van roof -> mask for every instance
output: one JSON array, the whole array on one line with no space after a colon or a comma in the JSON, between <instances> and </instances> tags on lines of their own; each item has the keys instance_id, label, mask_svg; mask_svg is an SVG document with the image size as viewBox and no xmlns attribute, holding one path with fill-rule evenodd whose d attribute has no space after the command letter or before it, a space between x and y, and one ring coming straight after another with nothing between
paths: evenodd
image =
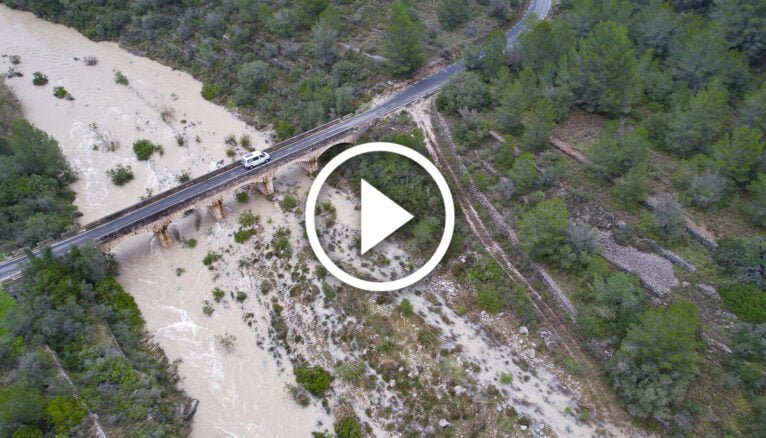
<instances>
[{"instance_id":1,"label":"van roof","mask_svg":"<svg viewBox=\"0 0 766 438\"><path fill-rule=\"evenodd\" d=\"M243 156L244 159L249 159L258 157L263 153L260 151L252 151L254 152L250 152L244 155Z\"/></svg>"}]
</instances>

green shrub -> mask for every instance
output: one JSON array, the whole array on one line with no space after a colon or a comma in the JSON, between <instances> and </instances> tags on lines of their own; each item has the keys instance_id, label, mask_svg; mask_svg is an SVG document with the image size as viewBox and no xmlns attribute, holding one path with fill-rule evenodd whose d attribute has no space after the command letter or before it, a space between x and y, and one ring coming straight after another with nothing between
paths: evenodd
<instances>
[{"instance_id":1,"label":"green shrub","mask_svg":"<svg viewBox=\"0 0 766 438\"><path fill-rule=\"evenodd\" d=\"M240 229L234 233L234 238L235 242L241 244L247 241L253 236L257 234L257 231L254 229Z\"/></svg>"},{"instance_id":2,"label":"green shrub","mask_svg":"<svg viewBox=\"0 0 766 438\"><path fill-rule=\"evenodd\" d=\"M253 215L251 211L247 210L242 213L241 214L238 221L242 227L251 227L256 224L260 221L260 215Z\"/></svg>"},{"instance_id":3,"label":"green shrub","mask_svg":"<svg viewBox=\"0 0 766 438\"><path fill-rule=\"evenodd\" d=\"M244 302L248 297L248 296L245 292L239 291L237 291L235 296L235 300L239 302Z\"/></svg>"},{"instance_id":4,"label":"green shrub","mask_svg":"<svg viewBox=\"0 0 766 438\"><path fill-rule=\"evenodd\" d=\"M53 92L54 96L59 99L72 100L74 100L73 96L62 86L55 86Z\"/></svg>"},{"instance_id":5,"label":"green shrub","mask_svg":"<svg viewBox=\"0 0 766 438\"><path fill-rule=\"evenodd\" d=\"M406 317L412 315L414 312L414 308L411 302L407 299L403 299L400 303L399 305L399 309L402 315Z\"/></svg>"},{"instance_id":6,"label":"green shrub","mask_svg":"<svg viewBox=\"0 0 766 438\"><path fill-rule=\"evenodd\" d=\"M129 85L129 81L127 77L119 70L115 69L114 72L114 79L115 83L126 86Z\"/></svg>"},{"instance_id":7,"label":"green shrub","mask_svg":"<svg viewBox=\"0 0 766 438\"><path fill-rule=\"evenodd\" d=\"M533 259L554 258L563 245L569 228L568 213L566 206L560 198L552 198L540 202L534 207L522 215L518 227L520 241L522 249Z\"/></svg>"},{"instance_id":8,"label":"green shrub","mask_svg":"<svg viewBox=\"0 0 766 438\"><path fill-rule=\"evenodd\" d=\"M361 438L363 437L361 426L359 422L355 417L351 416L342 419L334 424L334 430L337 438Z\"/></svg>"},{"instance_id":9,"label":"green shrub","mask_svg":"<svg viewBox=\"0 0 766 438\"><path fill-rule=\"evenodd\" d=\"M272 245L276 256L280 258L286 258L292 256L292 249L289 238L289 229L281 227L275 231L275 233L272 241Z\"/></svg>"},{"instance_id":10,"label":"green shrub","mask_svg":"<svg viewBox=\"0 0 766 438\"><path fill-rule=\"evenodd\" d=\"M483 310L492 314L496 314L502 310L502 302L500 292L495 288L491 286L485 286L480 288L477 294L476 303Z\"/></svg>"},{"instance_id":11,"label":"green shrub","mask_svg":"<svg viewBox=\"0 0 766 438\"><path fill-rule=\"evenodd\" d=\"M295 135L296 131L295 126L288 122L289 121L281 120L276 123L275 130L278 139L283 140L291 137Z\"/></svg>"},{"instance_id":12,"label":"green shrub","mask_svg":"<svg viewBox=\"0 0 766 438\"><path fill-rule=\"evenodd\" d=\"M134 142L133 147L134 152L138 160L143 161L147 160L156 152L162 153L163 151L161 146L153 143L150 141L145 139L141 139Z\"/></svg>"},{"instance_id":13,"label":"green shrub","mask_svg":"<svg viewBox=\"0 0 766 438\"><path fill-rule=\"evenodd\" d=\"M107 170L106 173L113 183L118 186L122 186L134 179L134 174L131 167L132 166L119 164L115 168Z\"/></svg>"},{"instance_id":14,"label":"green shrub","mask_svg":"<svg viewBox=\"0 0 766 438\"><path fill-rule=\"evenodd\" d=\"M244 192L237 192L235 196L237 202L242 203L247 203L249 199L249 197L248 193L243 191Z\"/></svg>"},{"instance_id":15,"label":"green shrub","mask_svg":"<svg viewBox=\"0 0 766 438\"><path fill-rule=\"evenodd\" d=\"M328 273L328 272L327 268L320 264L318 265L317 265L315 269L315 273L318 279L323 280L327 277Z\"/></svg>"},{"instance_id":16,"label":"green shrub","mask_svg":"<svg viewBox=\"0 0 766 438\"><path fill-rule=\"evenodd\" d=\"M36 86L42 86L46 85L49 81L46 75L40 72L34 72L33 75L33 84Z\"/></svg>"},{"instance_id":17,"label":"green shrub","mask_svg":"<svg viewBox=\"0 0 766 438\"><path fill-rule=\"evenodd\" d=\"M241 146L247 149L250 149L252 145L251 137L247 134L242 134L240 138L240 142Z\"/></svg>"},{"instance_id":18,"label":"green shrub","mask_svg":"<svg viewBox=\"0 0 766 438\"><path fill-rule=\"evenodd\" d=\"M499 377L500 384L509 385L512 383L513 379L513 375L508 373L501 373Z\"/></svg>"},{"instance_id":19,"label":"green shrub","mask_svg":"<svg viewBox=\"0 0 766 438\"><path fill-rule=\"evenodd\" d=\"M57 396L48 402L46 409L46 413L49 420L54 426L57 434L65 435L74 430L77 426L81 424L87 413L87 411L81 402L71 397Z\"/></svg>"},{"instance_id":20,"label":"green shrub","mask_svg":"<svg viewBox=\"0 0 766 438\"><path fill-rule=\"evenodd\" d=\"M294 197L288 194L284 196L282 200L280 201L280 205L283 210L290 211L295 208L298 204L298 200Z\"/></svg>"},{"instance_id":21,"label":"green shrub","mask_svg":"<svg viewBox=\"0 0 766 438\"><path fill-rule=\"evenodd\" d=\"M766 323L766 293L755 286L751 284L736 284L721 289L720 294L726 307L738 316L743 321L754 324Z\"/></svg>"},{"instance_id":22,"label":"green shrub","mask_svg":"<svg viewBox=\"0 0 766 438\"><path fill-rule=\"evenodd\" d=\"M221 256L220 254L215 253L211 251L209 251L203 259L203 264L206 266L210 266L214 263L220 260Z\"/></svg>"},{"instance_id":23,"label":"green shrub","mask_svg":"<svg viewBox=\"0 0 766 438\"><path fill-rule=\"evenodd\" d=\"M296 382L315 396L321 398L329 388L333 379L330 373L319 366L310 367L303 365L299 365L294 368L294 373L296 377Z\"/></svg>"},{"instance_id":24,"label":"green shrub","mask_svg":"<svg viewBox=\"0 0 766 438\"><path fill-rule=\"evenodd\" d=\"M181 174L176 175L176 181L181 184L190 181L191 179L190 171L188 169L184 170L180 173Z\"/></svg>"},{"instance_id":25,"label":"green shrub","mask_svg":"<svg viewBox=\"0 0 766 438\"><path fill-rule=\"evenodd\" d=\"M225 292L221 289L217 287L213 289L212 294L215 301L216 302L221 302L221 301L225 295Z\"/></svg>"},{"instance_id":26,"label":"green shrub","mask_svg":"<svg viewBox=\"0 0 766 438\"><path fill-rule=\"evenodd\" d=\"M210 101L214 99L220 95L221 91L220 87L214 83L205 82L202 87L201 94L203 98Z\"/></svg>"}]
</instances>

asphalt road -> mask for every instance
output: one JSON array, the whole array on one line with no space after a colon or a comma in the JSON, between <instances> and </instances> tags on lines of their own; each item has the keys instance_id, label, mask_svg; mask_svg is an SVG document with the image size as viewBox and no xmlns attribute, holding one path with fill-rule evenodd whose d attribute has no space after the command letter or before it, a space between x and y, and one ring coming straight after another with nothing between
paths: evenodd
<instances>
[{"instance_id":1,"label":"asphalt road","mask_svg":"<svg viewBox=\"0 0 766 438\"><path fill-rule=\"evenodd\" d=\"M424 97L434 93L454 75L466 69L462 63L456 63L403 89L380 104L360 114L290 144L271 153L271 162L278 162L295 152L309 147L350 129L379 118ZM99 226L79 233L51 245L54 255L58 256L65 253L74 245L83 245L120 230L213 188L239 178L248 172L259 173L259 168L249 169L240 166L167 196L157 195L158 200L134 211L125 214ZM511 29L506 33L509 46L515 42L523 30L525 20L532 14L545 18L550 8L550 0L531 0L523 18ZM0 282L20 274L25 265L27 257L23 256L8 260L0 265Z\"/></svg>"}]
</instances>

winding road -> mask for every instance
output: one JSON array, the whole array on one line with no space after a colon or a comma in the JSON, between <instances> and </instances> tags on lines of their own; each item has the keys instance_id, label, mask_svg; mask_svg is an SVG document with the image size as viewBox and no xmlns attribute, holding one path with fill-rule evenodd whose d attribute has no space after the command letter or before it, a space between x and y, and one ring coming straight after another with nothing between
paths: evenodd
<instances>
[{"instance_id":1,"label":"winding road","mask_svg":"<svg viewBox=\"0 0 766 438\"><path fill-rule=\"evenodd\" d=\"M54 255L58 256L67 252L71 247L86 244L120 231L146 219L172 209L177 205L230 182L242 178L248 174L261 172L262 168L246 169L241 166L235 166L226 171L208 178L204 177L196 178L199 182L178 190L159 194L143 202L141 208L127 208L104 223L54 243L50 245ZM372 121L436 92L453 76L465 70L463 63L455 63L434 74L414 83L375 106L364 112L306 136L271 152L271 163L278 164L317 144ZM546 17L551 7L551 0L531 0L523 16L506 34L507 45L515 43L526 27L527 20L532 16ZM0 263L0 282L17 276L22 272L27 261L26 255Z\"/></svg>"}]
</instances>

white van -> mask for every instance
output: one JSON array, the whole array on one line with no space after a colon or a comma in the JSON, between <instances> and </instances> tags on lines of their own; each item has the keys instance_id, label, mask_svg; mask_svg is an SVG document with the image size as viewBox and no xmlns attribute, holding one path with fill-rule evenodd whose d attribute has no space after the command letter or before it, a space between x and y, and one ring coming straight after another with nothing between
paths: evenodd
<instances>
[{"instance_id":1,"label":"white van","mask_svg":"<svg viewBox=\"0 0 766 438\"><path fill-rule=\"evenodd\" d=\"M249 169L265 163L270 160L270 156L267 152L255 151L246 154L242 157L241 162L244 167Z\"/></svg>"}]
</instances>

